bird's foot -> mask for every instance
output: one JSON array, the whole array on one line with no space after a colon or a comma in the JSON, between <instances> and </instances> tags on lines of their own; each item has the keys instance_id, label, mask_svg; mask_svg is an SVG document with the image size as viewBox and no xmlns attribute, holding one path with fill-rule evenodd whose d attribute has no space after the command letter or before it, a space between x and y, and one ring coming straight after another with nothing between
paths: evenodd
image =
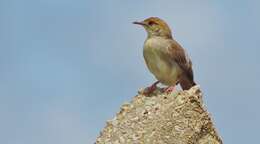
<instances>
[{"instance_id":1,"label":"bird's foot","mask_svg":"<svg viewBox=\"0 0 260 144\"><path fill-rule=\"evenodd\" d=\"M175 90L175 86L171 86L164 88L164 90L163 91L168 94L169 94L173 91Z\"/></svg>"},{"instance_id":2,"label":"bird's foot","mask_svg":"<svg viewBox=\"0 0 260 144\"><path fill-rule=\"evenodd\" d=\"M147 96L148 96L156 90L157 86L157 84L160 82L158 81L157 81L150 86L144 89L143 94Z\"/></svg>"}]
</instances>

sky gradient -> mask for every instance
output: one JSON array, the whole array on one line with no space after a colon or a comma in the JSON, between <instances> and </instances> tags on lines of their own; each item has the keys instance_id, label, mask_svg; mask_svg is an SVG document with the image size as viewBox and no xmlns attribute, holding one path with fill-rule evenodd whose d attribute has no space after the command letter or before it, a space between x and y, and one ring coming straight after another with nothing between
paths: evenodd
<instances>
[{"instance_id":1,"label":"sky gradient","mask_svg":"<svg viewBox=\"0 0 260 144\"><path fill-rule=\"evenodd\" d=\"M146 68L142 55L142 48L146 35L144 29L132 24L133 21L142 20L151 16L157 16L165 20L172 29L174 38L187 50L193 62L195 80L201 87L204 94L203 98L209 111L212 115L218 131L225 144L232 144L257 143L260 129L259 92L260 87L258 74L260 74L259 56L260 28L260 2L256 0L241 1L219 0L197 2L190 0L179 1L171 0L159 1L153 0L149 1L126 1L118 0L110 1L92 0L0 0L0 129L0 144L89 144L94 142L100 131L105 125L106 120L113 118L122 103L128 101L137 94L138 89L149 85L156 80Z\"/></svg>"}]
</instances>

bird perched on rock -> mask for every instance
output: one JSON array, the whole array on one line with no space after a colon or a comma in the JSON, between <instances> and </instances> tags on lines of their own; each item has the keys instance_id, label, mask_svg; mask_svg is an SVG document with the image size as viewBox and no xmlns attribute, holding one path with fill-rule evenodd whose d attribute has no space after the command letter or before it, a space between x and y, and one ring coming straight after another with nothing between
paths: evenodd
<instances>
[{"instance_id":1,"label":"bird perched on rock","mask_svg":"<svg viewBox=\"0 0 260 144\"><path fill-rule=\"evenodd\" d=\"M192 63L182 46L175 41L172 36L171 31L168 25L162 19L155 17L151 17L140 22L134 22L132 23L140 25L144 27L148 35L145 41L143 49L143 55L147 66L151 73L155 76L158 81L146 89L146 93L148 94L152 92L156 89L156 86L159 82L167 86L168 86L164 91L169 92L173 90L175 85L179 83L184 91L185 90L189 89L196 84L193 79Z\"/></svg>"}]
</instances>

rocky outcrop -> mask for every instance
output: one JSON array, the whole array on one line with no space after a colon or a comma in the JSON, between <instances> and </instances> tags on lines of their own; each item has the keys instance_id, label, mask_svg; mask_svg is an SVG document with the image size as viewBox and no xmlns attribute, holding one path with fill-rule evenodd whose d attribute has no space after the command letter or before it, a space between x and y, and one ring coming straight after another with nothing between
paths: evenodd
<instances>
[{"instance_id":1,"label":"rocky outcrop","mask_svg":"<svg viewBox=\"0 0 260 144\"><path fill-rule=\"evenodd\" d=\"M177 92L173 92L169 94L161 92L159 88L149 97L145 96L141 93L134 97L130 103L126 103L121 106L121 109L112 120L107 121L107 125L102 131L96 141L97 144L222 144L222 141L217 133L210 116L203 104L201 91L199 86L193 86L190 90Z\"/></svg>"}]
</instances>

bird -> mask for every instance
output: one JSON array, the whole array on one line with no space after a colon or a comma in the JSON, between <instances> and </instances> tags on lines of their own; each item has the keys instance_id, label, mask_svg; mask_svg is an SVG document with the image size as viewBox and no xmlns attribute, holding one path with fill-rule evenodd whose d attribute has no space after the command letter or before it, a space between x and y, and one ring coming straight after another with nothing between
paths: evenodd
<instances>
[{"instance_id":1,"label":"bird","mask_svg":"<svg viewBox=\"0 0 260 144\"><path fill-rule=\"evenodd\" d=\"M145 29L147 33L147 37L144 43L143 50L143 56L146 64L149 70L155 77L158 80L150 86L146 88L145 94L151 94L156 88L158 83L168 86L164 90L165 92L169 92L173 91L175 86L179 83L183 90L187 90L195 85L192 66L192 62L184 48L173 38L171 30L167 23L163 20L157 17L151 17L141 21L136 21L132 23L134 24L141 25Z\"/></svg>"}]
</instances>

